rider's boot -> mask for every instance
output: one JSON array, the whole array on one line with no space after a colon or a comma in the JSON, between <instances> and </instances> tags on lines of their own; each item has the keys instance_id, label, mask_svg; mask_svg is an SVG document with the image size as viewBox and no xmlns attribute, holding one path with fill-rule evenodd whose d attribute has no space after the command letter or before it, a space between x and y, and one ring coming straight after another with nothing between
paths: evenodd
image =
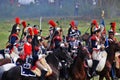
<instances>
[{"instance_id":1,"label":"rider's boot","mask_svg":"<svg viewBox=\"0 0 120 80\"><path fill-rule=\"evenodd\" d=\"M85 65L87 76L90 77L91 77L90 70L88 64L87 59L85 59L85 63L86 67Z\"/></svg>"},{"instance_id":2,"label":"rider's boot","mask_svg":"<svg viewBox=\"0 0 120 80\"><path fill-rule=\"evenodd\" d=\"M40 80L45 80L45 78L47 71L45 70L41 70L41 73Z\"/></svg>"},{"instance_id":3,"label":"rider's boot","mask_svg":"<svg viewBox=\"0 0 120 80\"><path fill-rule=\"evenodd\" d=\"M98 60L93 60L92 72L92 76L96 76L97 75L96 72L96 68L99 62Z\"/></svg>"}]
</instances>

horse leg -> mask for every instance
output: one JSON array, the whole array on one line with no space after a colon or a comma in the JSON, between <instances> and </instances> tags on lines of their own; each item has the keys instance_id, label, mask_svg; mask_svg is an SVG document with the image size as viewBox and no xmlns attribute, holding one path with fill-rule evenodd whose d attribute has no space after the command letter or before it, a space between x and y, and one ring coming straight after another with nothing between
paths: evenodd
<instances>
[{"instance_id":1,"label":"horse leg","mask_svg":"<svg viewBox=\"0 0 120 80\"><path fill-rule=\"evenodd\" d=\"M105 79L107 80L111 80L110 77L110 75L108 71L106 75L105 74Z\"/></svg>"},{"instance_id":2,"label":"horse leg","mask_svg":"<svg viewBox=\"0 0 120 80\"><path fill-rule=\"evenodd\" d=\"M103 80L104 78L104 76L103 75L99 75L99 80Z\"/></svg>"}]
</instances>

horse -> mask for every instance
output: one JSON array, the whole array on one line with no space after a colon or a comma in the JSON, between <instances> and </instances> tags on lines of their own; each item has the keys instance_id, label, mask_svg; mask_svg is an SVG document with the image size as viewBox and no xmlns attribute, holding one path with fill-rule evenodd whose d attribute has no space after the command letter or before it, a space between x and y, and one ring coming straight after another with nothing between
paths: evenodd
<instances>
[{"instance_id":1,"label":"horse","mask_svg":"<svg viewBox=\"0 0 120 80\"><path fill-rule=\"evenodd\" d=\"M86 68L84 64L85 64L85 59L88 58L89 58L89 53L87 49L82 46L78 48L78 53L76 54L78 54L73 63L72 65L71 63L70 70L70 76L72 80L85 80L87 76L86 72Z\"/></svg>"},{"instance_id":2,"label":"horse","mask_svg":"<svg viewBox=\"0 0 120 80\"><path fill-rule=\"evenodd\" d=\"M88 47L89 42L90 34L88 33L84 33L81 37L82 40L85 41L85 42Z\"/></svg>"},{"instance_id":3,"label":"horse","mask_svg":"<svg viewBox=\"0 0 120 80\"><path fill-rule=\"evenodd\" d=\"M53 73L49 76L45 77L45 79L43 80L58 80L59 76L59 67L58 69L59 65L59 62L64 59L70 62L71 60L72 62L72 59L64 48L60 48L54 51L52 52L54 53L49 54L46 58L46 59L48 63L52 69ZM38 76L36 77L30 77L22 76L20 72L21 72L21 70L20 66L15 66L17 67L14 67L11 69L5 72L4 73L2 77L2 80L41 80ZM12 75L15 74L14 76Z\"/></svg>"},{"instance_id":4,"label":"horse","mask_svg":"<svg viewBox=\"0 0 120 80\"><path fill-rule=\"evenodd\" d=\"M111 67L111 63L113 60L114 59L111 60L111 56L115 55L114 54L114 51L113 51L115 44L113 43L112 45L112 42L109 46L108 48L107 46L107 50L105 47L105 50L103 46L102 48L101 46L100 51L97 52L93 51L92 56L92 58L94 58L98 60L99 60L99 62L97 66L96 71L97 75L99 75L99 80L103 80L105 76L106 80L110 80L110 75ZM86 62L88 63L89 71L90 75L92 72L92 65L93 61L94 60L90 59ZM100 39L101 44L104 44L105 40L105 39L102 35L101 37L101 41ZM85 79L89 80L94 77L93 75L89 76L87 74L87 78ZM101 61L105 61L104 63L104 67L103 65L103 62ZM110 53L111 51L111 55Z\"/></svg>"},{"instance_id":5,"label":"horse","mask_svg":"<svg viewBox=\"0 0 120 80\"><path fill-rule=\"evenodd\" d=\"M115 52L118 51L119 47L120 49L120 46L118 46L118 43L113 42L109 42L109 46L105 49L107 53L107 57L106 61L105 66L102 71L96 71L96 72L99 76L99 80L103 80L105 76L106 80L111 80L111 75L110 75L113 62L115 58ZM90 80L90 77L87 77L87 80ZM93 77L92 75L91 79Z\"/></svg>"},{"instance_id":6,"label":"horse","mask_svg":"<svg viewBox=\"0 0 120 80\"><path fill-rule=\"evenodd\" d=\"M112 64L114 68L112 68L116 71L115 72L116 77L118 77L115 79L114 78L112 75L112 70L111 73L112 80L116 80L117 80L117 78L119 78L120 78L120 42L117 42L115 46L115 54L113 64Z\"/></svg>"},{"instance_id":7,"label":"horse","mask_svg":"<svg viewBox=\"0 0 120 80\"><path fill-rule=\"evenodd\" d=\"M115 53L118 51L120 51L120 44L119 46L120 43L117 42L117 43L113 41L111 43L109 40L109 46L106 50L108 54L107 59L108 62L110 67L111 68L114 63L115 59ZM112 75L112 70L110 68L110 73L109 73L112 79L113 80L114 80L113 76Z\"/></svg>"}]
</instances>

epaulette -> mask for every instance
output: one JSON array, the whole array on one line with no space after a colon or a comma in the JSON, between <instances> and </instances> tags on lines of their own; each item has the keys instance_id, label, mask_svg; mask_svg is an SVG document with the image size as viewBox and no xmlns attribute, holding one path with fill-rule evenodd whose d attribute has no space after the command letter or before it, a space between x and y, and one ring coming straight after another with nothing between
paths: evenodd
<instances>
[{"instance_id":1,"label":"epaulette","mask_svg":"<svg viewBox=\"0 0 120 80\"><path fill-rule=\"evenodd\" d=\"M92 35L91 40L96 40L96 38L97 37L93 36Z\"/></svg>"}]
</instances>

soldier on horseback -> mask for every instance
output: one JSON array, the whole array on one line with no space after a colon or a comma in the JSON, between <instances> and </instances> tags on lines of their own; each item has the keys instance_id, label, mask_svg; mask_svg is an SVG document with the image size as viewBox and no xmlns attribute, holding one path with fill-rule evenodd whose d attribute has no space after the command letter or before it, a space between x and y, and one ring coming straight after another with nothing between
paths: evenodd
<instances>
[{"instance_id":1,"label":"soldier on horseback","mask_svg":"<svg viewBox=\"0 0 120 80\"><path fill-rule=\"evenodd\" d=\"M14 20L16 20L16 24L13 25L11 33L9 37L8 44L6 48L9 48L10 52L13 48L14 44L18 42L19 40L20 26L19 28L20 24L20 19L18 17Z\"/></svg>"},{"instance_id":2,"label":"soldier on horseback","mask_svg":"<svg viewBox=\"0 0 120 80\"><path fill-rule=\"evenodd\" d=\"M114 37L115 33L115 31L111 30L109 30L108 33L109 37L108 35L108 40L110 43L113 42L117 43L117 41L118 43L117 38ZM117 79L115 71L115 63L116 63L114 59L112 66L112 70L111 68L112 72L112 77L115 79Z\"/></svg>"},{"instance_id":3,"label":"soldier on horseback","mask_svg":"<svg viewBox=\"0 0 120 80\"><path fill-rule=\"evenodd\" d=\"M77 54L78 45L79 47L80 39L79 40L81 33L78 29L77 24L77 22L76 24L74 20L73 19L70 23L70 27L71 26L68 31L68 42L69 46L68 47L68 51L70 52L72 57L74 58L77 56L76 52Z\"/></svg>"},{"instance_id":4,"label":"soldier on horseback","mask_svg":"<svg viewBox=\"0 0 120 80\"><path fill-rule=\"evenodd\" d=\"M52 50L56 48L60 47L60 44L62 40L61 36L62 34L62 29L58 27L57 26L56 22L52 20L49 20L48 24L50 25L49 36L44 39L47 39L48 40L48 44L47 48L48 50Z\"/></svg>"},{"instance_id":5,"label":"soldier on horseback","mask_svg":"<svg viewBox=\"0 0 120 80\"><path fill-rule=\"evenodd\" d=\"M91 24L91 28L90 31L91 37L94 33L95 28L98 28L98 24L96 20L93 20Z\"/></svg>"},{"instance_id":6,"label":"soldier on horseback","mask_svg":"<svg viewBox=\"0 0 120 80\"><path fill-rule=\"evenodd\" d=\"M19 40L20 28L20 18L18 17L16 17L15 20L16 23L13 25L12 30L9 36L7 44L5 51L4 49L5 57L11 58L10 57L14 58L13 57L15 56L11 56L15 53L13 53L14 51L14 46L18 47Z\"/></svg>"},{"instance_id":7,"label":"soldier on horseback","mask_svg":"<svg viewBox=\"0 0 120 80\"><path fill-rule=\"evenodd\" d=\"M115 35L114 31L110 30L107 32L109 33L108 36L108 40L111 41L115 42L115 43L119 42L116 40L118 39L113 36Z\"/></svg>"},{"instance_id":8,"label":"soldier on horseback","mask_svg":"<svg viewBox=\"0 0 120 80\"><path fill-rule=\"evenodd\" d=\"M81 34L80 30L78 30L77 24L78 26L77 21L76 23L73 19L70 23L70 28L68 30L68 38L69 40L71 36L73 36L77 38L79 38Z\"/></svg>"}]
</instances>

